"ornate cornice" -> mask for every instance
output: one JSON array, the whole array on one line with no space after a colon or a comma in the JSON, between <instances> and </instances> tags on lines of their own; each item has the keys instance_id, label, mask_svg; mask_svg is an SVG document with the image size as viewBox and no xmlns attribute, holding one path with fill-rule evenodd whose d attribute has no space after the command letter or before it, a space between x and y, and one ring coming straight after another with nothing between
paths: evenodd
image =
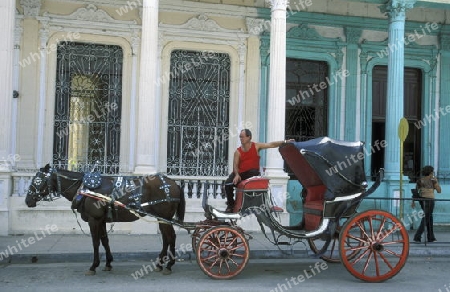
<instances>
[{"instance_id":1,"label":"ornate cornice","mask_svg":"<svg viewBox=\"0 0 450 292\"><path fill-rule=\"evenodd\" d=\"M208 16L204 14L201 14L197 17L191 18L191 19L181 26L181 28L185 28L190 29L201 31L208 31L213 32L220 31L224 31L224 30L217 22L213 20L208 18Z\"/></svg>"},{"instance_id":2,"label":"ornate cornice","mask_svg":"<svg viewBox=\"0 0 450 292\"><path fill-rule=\"evenodd\" d=\"M84 7L79 8L72 13L67 15L53 14L46 11L40 16L36 18L43 23L48 23L49 29L61 31L73 31L75 28L78 32L89 33L93 33L105 35L112 35L110 34L125 36L130 36L130 29L136 29L141 30L141 25L138 25L135 20L126 21L122 20L117 20L112 17L105 11L92 4L89 4Z\"/></svg>"},{"instance_id":3,"label":"ornate cornice","mask_svg":"<svg viewBox=\"0 0 450 292\"><path fill-rule=\"evenodd\" d=\"M20 5L22 6L24 14L24 16L29 17L34 17L38 16L40 11L41 5L41 0L20 0Z\"/></svg>"},{"instance_id":4,"label":"ornate cornice","mask_svg":"<svg viewBox=\"0 0 450 292\"><path fill-rule=\"evenodd\" d=\"M116 20L111 17L107 12L101 9L98 9L96 5L91 4L89 4L85 7L77 9L77 10L73 13L64 17L67 19L88 21L105 22L115 22ZM44 17L48 15L47 11L44 15Z\"/></svg>"},{"instance_id":5,"label":"ornate cornice","mask_svg":"<svg viewBox=\"0 0 450 292\"><path fill-rule=\"evenodd\" d=\"M305 24L299 24L301 25L292 28L287 32L286 37L289 38L294 38L310 40L331 41L329 40L340 41L342 40L339 37L335 38L327 38L323 37L314 29L309 27Z\"/></svg>"},{"instance_id":6,"label":"ornate cornice","mask_svg":"<svg viewBox=\"0 0 450 292\"><path fill-rule=\"evenodd\" d=\"M221 27L215 20L211 19L205 14L201 14L190 19L183 24L179 25L175 24L159 23L159 28L161 32L163 32L166 40L171 39L190 41L196 41L209 42L218 44L239 45L240 39L247 38L249 35L242 29L238 29L232 30Z\"/></svg>"}]
</instances>

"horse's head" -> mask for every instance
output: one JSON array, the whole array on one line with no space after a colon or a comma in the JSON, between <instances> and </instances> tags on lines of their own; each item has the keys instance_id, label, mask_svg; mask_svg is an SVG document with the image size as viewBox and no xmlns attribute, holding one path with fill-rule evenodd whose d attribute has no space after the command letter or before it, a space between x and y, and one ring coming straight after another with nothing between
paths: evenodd
<instances>
[{"instance_id":1,"label":"horse's head","mask_svg":"<svg viewBox=\"0 0 450 292\"><path fill-rule=\"evenodd\" d=\"M27 195L25 201L28 207L36 207L36 203L41 200L47 196L52 192L54 192L54 188L53 184L51 180L52 173L52 169L48 163L45 167L40 169L33 178L31 183L28 189Z\"/></svg>"}]
</instances>

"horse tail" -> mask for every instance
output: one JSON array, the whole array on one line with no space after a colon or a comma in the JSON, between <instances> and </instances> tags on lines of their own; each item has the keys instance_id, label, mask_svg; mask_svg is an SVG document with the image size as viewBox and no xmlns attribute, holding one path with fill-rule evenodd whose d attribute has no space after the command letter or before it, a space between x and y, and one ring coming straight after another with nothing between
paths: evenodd
<instances>
[{"instance_id":1,"label":"horse tail","mask_svg":"<svg viewBox=\"0 0 450 292\"><path fill-rule=\"evenodd\" d=\"M183 222L184 220L185 215L186 203L184 192L184 188L183 188L179 186L178 187L180 191L180 200L177 208L176 215L177 218L179 222Z\"/></svg>"}]
</instances>

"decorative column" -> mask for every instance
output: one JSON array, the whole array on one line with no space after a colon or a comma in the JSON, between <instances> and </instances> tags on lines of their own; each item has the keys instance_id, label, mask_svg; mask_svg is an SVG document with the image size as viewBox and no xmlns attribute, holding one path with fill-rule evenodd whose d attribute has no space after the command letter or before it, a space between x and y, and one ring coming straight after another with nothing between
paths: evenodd
<instances>
[{"instance_id":1,"label":"decorative column","mask_svg":"<svg viewBox=\"0 0 450 292\"><path fill-rule=\"evenodd\" d=\"M137 98L138 92L137 88L138 82L137 78L138 74L138 62L139 48L141 40L139 34L139 30L133 30L131 39L132 59L131 93L130 110L130 116L133 117L137 116ZM136 149L134 147L130 147L129 167L127 167L127 171L134 171L135 163L135 153ZM136 119L131 118L130 121L130 141L137 141L136 136Z\"/></svg>"},{"instance_id":2,"label":"decorative column","mask_svg":"<svg viewBox=\"0 0 450 292\"><path fill-rule=\"evenodd\" d=\"M2 113L0 116L0 235L8 235L9 221L8 202L12 189L11 164L9 160L11 156L11 151L12 139L16 138L11 136L11 128L12 122L11 117L13 94L13 68L14 46L15 8L16 0L4 0L0 2L0 29L2 37L0 44L0 64L2 64L2 70L0 70L0 100L2 107Z\"/></svg>"},{"instance_id":3,"label":"decorative column","mask_svg":"<svg viewBox=\"0 0 450 292\"><path fill-rule=\"evenodd\" d=\"M286 16L287 0L271 0L271 22L270 45L270 58L269 81L268 100L267 123L267 142L285 140L285 115L286 93ZM271 180L271 192L277 205L285 208L286 200L286 189L288 177L283 170L283 161L277 149L268 149L266 153L266 174Z\"/></svg>"},{"instance_id":4,"label":"decorative column","mask_svg":"<svg viewBox=\"0 0 450 292\"><path fill-rule=\"evenodd\" d=\"M450 26L446 25L442 29L439 39L440 43L440 96L439 98L440 108L446 109L450 104ZM438 175L443 174L450 174L450 169L450 152L450 136L448 133L448 129L450 129L450 118L446 116L439 119L439 156L442 159L438 159Z\"/></svg>"},{"instance_id":5,"label":"decorative column","mask_svg":"<svg viewBox=\"0 0 450 292\"><path fill-rule=\"evenodd\" d=\"M383 7L389 19L388 42L389 53L388 60L388 77L387 92L386 111L385 134L386 143L384 164L385 166L385 173L386 179L399 179L400 167L400 142L398 136L398 127L400 120L404 115L404 48L405 26L405 10L412 7L416 0L392 0Z\"/></svg>"},{"instance_id":6,"label":"decorative column","mask_svg":"<svg viewBox=\"0 0 450 292\"><path fill-rule=\"evenodd\" d=\"M157 169L156 160L157 141L156 137L159 133L158 122L157 120L159 108L156 107L157 101L157 65L158 61L157 57L158 41L158 10L159 0L144 0L142 12L142 29L140 59L139 92L138 100L137 135L135 140L136 146L136 154L135 173L140 174L148 174L155 173Z\"/></svg>"},{"instance_id":7,"label":"decorative column","mask_svg":"<svg viewBox=\"0 0 450 292\"><path fill-rule=\"evenodd\" d=\"M262 71L261 64L260 43L260 39L259 37L264 30L264 26L265 20L262 19L246 18L246 24L249 35L247 39L245 75L246 80L245 83L245 91L244 96L251 97L251 102L246 97L246 102L251 105L246 107L245 118L248 121L255 121L254 129L253 132L258 132L257 139L259 141L265 141L265 116L266 118L265 107L266 102L265 95L265 90L260 90L261 83L260 82L260 75ZM265 165L265 160L261 157L261 165ZM258 102L257 107L253 106L254 102Z\"/></svg>"},{"instance_id":8,"label":"decorative column","mask_svg":"<svg viewBox=\"0 0 450 292\"><path fill-rule=\"evenodd\" d=\"M369 126L371 127L372 112L369 112L367 99L368 99L367 93L368 75L367 64L368 66L368 56L367 52L363 51L359 55L360 61L360 102L361 114L359 122L360 124L360 140L365 141L369 141L367 130ZM370 170L370 164L365 162L365 172L366 176L370 176L371 171ZM366 148L367 153L370 153L371 143L365 143L364 147Z\"/></svg>"},{"instance_id":9,"label":"decorative column","mask_svg":"<svg viewBox=\"0 0 450 292\"><path fill-rule=\"evenodd\" d=\"M48 22L44 21L41 23L42 27L39 31L40 44L39 75L39 95L38 118L38 123L37 127L38 133L37 137L36 162L36 166L39 167L43 165L44 133L45 118L46 98L46 91L47 69L47 60L48 50L47 46L49 35Z\"/></svg>"},{"instance_id":10,"label":"decorative column","mask_svg":"<svg viewBox=\"0 0 450 292\"><path fill-rule=\"evenodd\" d=\"M345 90L345 122L344 139L349 141L360 140L360 129L359 116L361 115L360 108L360 98L358 98L357 84L358 74L358 45L362 30L357 28L347 27L345 30L347 43L346 52L346 68L349 73L345 80L346 89Z\"/></svg>"},{"instance_id":11,"label":"decorative column","mask_svg":"<svg viewBox=\"0 0 450 292\"><path fill-rule=\"evenodd\" d=\"M269 81L268 99L267 126L267 142L284 140L285 136L285 114L286 92L286 16L287 0L271 0L271 23L270 46L270 58ZM278 151L267 151L266 172L271 175L284 176L286 175L283 170L283 162Z\"/></svg>"}]
</instances>

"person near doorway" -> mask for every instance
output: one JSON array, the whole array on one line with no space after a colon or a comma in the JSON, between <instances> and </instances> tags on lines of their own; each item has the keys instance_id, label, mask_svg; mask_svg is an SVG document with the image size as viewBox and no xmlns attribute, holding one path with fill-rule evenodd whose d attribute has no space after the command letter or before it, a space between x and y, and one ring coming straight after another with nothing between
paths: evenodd
<instances>
[{"instance_id":1,"label":"person near doorway","mask_svg":"<svg viewBox=\"0 0 450 292\"><path fill-rule=\"evenodd\" d=\"M229 213L233 212L235 202L234 197L234 187L241 181L251 177L260 175L260 159L259 152L261 149L274 148L281 146L283 143L294 142L294 139L264 143L252 142L252 132L248 129L242 129L239 136L241 144L234 153L233 162L233 171L229 176L224 183L227 202L227 207L225 212Z\"/></svg>"},{"instance_id":2,"label":"person near doorway","mask_svg":"<svg viewBox=\"0 0 450 292\"><path fill-rule=\"evenodd\" d=\"M434 175L434 168L429 165L422 167L422 177L417 180L416 187L419 193L419 202L421 207L424 212L424 217L422 217L420 225L416 232L414 236L414 242L420 243L421 241L422 234L425 230L426 226L427 236L426 240L429 242L435 242L436 240L433 229L433 214L435 203L434 197L435 199L434 191L436 190L437 193L441 193L441 187L438 181Z\"/></svg>"}]
</instances>

